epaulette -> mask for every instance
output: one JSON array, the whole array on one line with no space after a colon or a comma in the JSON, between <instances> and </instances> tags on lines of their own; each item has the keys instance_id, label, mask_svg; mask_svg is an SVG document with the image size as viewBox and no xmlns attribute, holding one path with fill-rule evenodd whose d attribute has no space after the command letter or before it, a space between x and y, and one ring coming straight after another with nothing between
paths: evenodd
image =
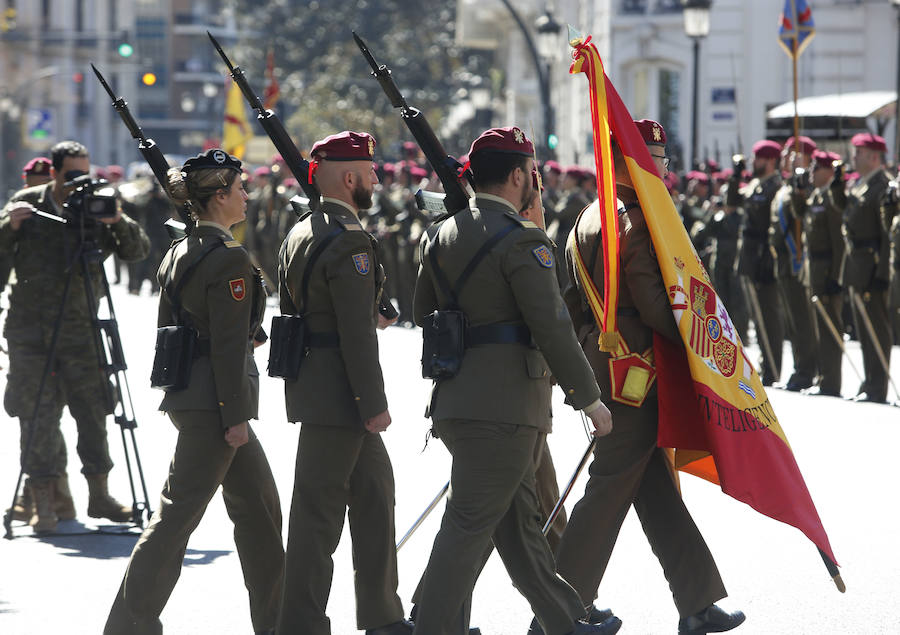
<instances>
[{"instance_id":1,"label":"epaulette","mask_svg":"<svg viewBox=\"0 0 900 635\"><path fill-rule=\"evenodd\" d=\"M539 228L535 223L520 216L512 212L503 212L508 219L512 220L521 226L527 228Z\"/></svg>"},{"instance_id":2,"label":"epaulette","mask_svg":"<svg viewBox=\"0 0 900 635\"><path fill-rule=\"evenodd\" d=\"M239 241L235 240L227 240L222 243L228 248L233 248L242 247L242 245Z\"/></svg>"},{"instance_id":3,"label":"epaulette","mask_svg":"<svg viewBox=\"0 0 900 635\"><path fill-rule=\"evenodd\" d=\"M332 216L330 215L328 216L345 228L345 230L352 231L362 231L362 226L358 221L352 220L347 219L339 216Z\"/></svg>"}]
</instances>

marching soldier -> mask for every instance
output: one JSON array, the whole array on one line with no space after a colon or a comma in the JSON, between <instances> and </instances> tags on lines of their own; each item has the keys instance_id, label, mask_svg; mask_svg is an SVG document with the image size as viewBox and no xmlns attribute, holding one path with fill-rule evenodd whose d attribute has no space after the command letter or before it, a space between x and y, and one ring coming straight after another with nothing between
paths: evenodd
<instances>
[{"instance_id":1,"label":"marching soldier","mask_svg":"<svg viewBox=\"0 0 900 635\"><path fill-rule=\"evenodd\" d=\"M895 344L900 344L900 184L895 177L890 184L884 204L883 214L886 224L890 222L891 264L891 275L889 307L890 311L890 320Z\"/></svg>"},{"instance_id":2,"label":"marching soldier","mask_svg":"<svg viewBox=\"0 0 900 635\"><path fill-rule=\"evenodd\" d=\"M810 295L820 302L837 334L843 334L843 324L841 318L843 299L840 283L840 267L844 252L844 243L841 231L841 211L836 208L828 194L828 187L834 178L834 163L841 158L835 153L817 150L812 154L813 161L811 181L812 190L807 198L795 196L792 202L795 214L803 220L804 260L802 280ZM817 385L805 394L840 397L842 348L833 335L825 317L817 310L819 338L819 377Z\"/></svg>"},{"instance_id":3,"label":"marching soldier","mask_svg":"<svg viewBox=\"0 0 900 635\"><path fill-rule=\"evenodd\" d=\"M680 211L685 228L690 235L695 224L702 222L707 212L707 202L709 194L709 176L706 172L695 170L687 173L685 177L687 179L686 196L682 203Z\"/></svg>"},{"instance_id":4,"label":"marching soldier","mask_svg":"<svg viewBox=\"0 0 900 635\"><path fill-rule=\"evenodd\" d=\"M552 635L616 633L621 623L616 617L596 626L582 621L587 613L575 590L554 573L553 556L537 522L534 468L534 452L548 424L551 371L565 391L570 404L587 412L599 434L609 433L611 423L592 374L568 322L555 275L551 241L537 227L517 214L531 202L533 145L518 127L489 129L473 142L469 155L476 191L474 205L431 227L423 245L415 298L416 322L466 324L466 349L445 348L430 338L426 346L438 346L435 358L425 359L425 371L439 380L429 408L435 434L453 455L450 497L425 573L415 630L418 635L454 635L465 632L469 616L460 614L476 580L487 545L493 540L517 589L528 599L545 631ZM457 374L443 371L459 365Z\"/></svg>"},{"instance_id":5,"label":"marching soldier","mask_svg":"<svg viewBox=\"0 0 900 635\"><path fill-rule=\"evenodd\" d=\"M332 555L340 540L345 514L349 514L354 557L358 627L370 635L399 635L412 633L412 624L403 620L403 608L397 593L398 580L394 524L394 481L391 463L380 434L391 424L379 361L376 325L383 328L389 323L376 312L382 288L383 271L376 257L375 240L360 227L359 212L372 206L373 187L377 182L373 161L375 141L369 134L346 131L318 141L311 149L311 171L323 197L321 209L296 222L279 252L280 299L283 314L303 315L306 333L306 353L297 377L284 382L288 420L301 423L287 545L284 594L276 631L281 635L331 635L330 621L325 612L332 580Z\"/></svg>"},{"instance_id":6,"label":"marching soldier","mask_svg":"<svg viewBox=\"0 0 900 635\"><path fill-rule=\"evenodd\" d=\"M746 300L760 340L762 379L763 384L768 386L779 380L784 334L783 313L775 277L774 258L769 248L768 233L772 201L781 184L781 176L777 168L782 148L778 143L768 140L762 140L753 145L753 179L743 188L739 187L743 164L736 165L729 185L726 206L732 208L741 207L743 211L739 250L736 272L741 278Z\"/></svg>"},{"instance_id":7,"label":"marching soldier","mask_svg":"<svg viewBox=\"0 0 900 635\"><path fill-rule=\"evenodd\" d=\"M845 193L842 183L835 183L829 191L835 206L843 212L843 232L846 246L841 273L841 286L849 289L854 320L862 349L865 378L854 400L884 403L887 397L888 377L882 357L889 367L892 338L887 312L887 292L890 278L890 245L889 230L882 213L882 200L890 179L884 168L884 155L887 150L884 138L870 133L859 133L851 139L853 163L859 177Z\"/></svg>"},{"instance_id":8,"label":"marching soldier","mask_svg":"<svg viewBox=\"0 0 900 635\"><path fill-rule=\"evenodd\" d=\"M794 137L789 138L782 149L782 171L790 174L790 178L783 182L772 201L769 230L769 245L774 253L776 281L782 301L789 340L791 344L794 364L794 371L786 383L786 390L800 391L811 387L817 375L819 342L816 335L815 320L807 289L802 282L803 257L801 233L802 219L793 213L792 200L804 200L808 194L810 177L809 170L813 153L817 147L809 137L800 136L799 140L800 154L795 153Z\"/></svg>"},{"instance_id":9,"label":"marching soldier","mask_svg":"<svg viewBox=\"0 0 900 635\"><path fill-rule=\"evenodd\" d=\"M67 406L78 427L78 452L89 487L88 516L122 522L131 520L131 508L116 501L108 492L108 475L113 465L108 449L106 419L114 407L107 375L98 366L91 321L98 308L89 306L80 271L74 271L66 306L61 306L67 273L82 237L67 225L37 217L36 211L60 216L71 189L63 185L75 175L87 174L91 167L87 150L81 143L64 140L51 148L52 180L44 185L18 191L0 213L0 252L12 254L17 279L10 292L10 310L3 330L9 346L10 367L4 403L9 416L19 417L23 443L32 428L33 443L22 463L35 504L35 512L30 521L36 532L54 531L57 525L56 498L71 499L60 455L63 445L60 423L63 407ZM126 261L146 257L150 244L142 228L119 209L116 216L99 220L96 229L99 245L105 255L117 253ZM37 411L35 407L56 317L64 310L56 347L56 367L47 379ZM95 268L89 273L96 297L100 296L100 272ZM73 507L67 513L74 517Z\"/></svg>"},{"instance_id":10,"label":"marching soldier","mask_svg":"<svg viewBox=\"0 0 900 635\"><path fill-rule=\"evenodd\" d=\"M659 559L672 592L680 617L679 634L694 635L731 630L744 622L743 612L727 613L713 603L727 596L719 572L704 540L683 503L662 450L657 447L658 408L655 382L645 388L643 394L626 394L628 382L613 381L613 358L597 346L600 331L588 302L586 283L577 272L576 260L582 258L595 287L603 288L603 251L595 249L600 239L601 223L599 202L595 202L583 212L566 247L569 282L565 299L580 341L616 423L610 435L597 440L584 497L574 506L556 554L557 571L574 586L586 606L595 600L622 523L633 504L652 549ZM619 333L630 351L642 356L653 347L654 331L683 347L656 257L646 221L621 151L613 140L613 157L618 196L622 205L619 214L620 262L622 279L617 309ZM646 120L635 122L654 159L659 174L664 175L665 134L659 123Z\"/></svg>"},{"instance_id":11,"label":"marching soldier","mask_svg":"<svg viewBox=\"0 0 900 635\"><path fill-rule=\"evenodd\" d=\"M259 384L252 343L263 319L265 296L258 268L252 267L249 256L228 229L244 219L247 197L241 182L241 162L220 149L212 149L169 171L168 190L179 206L189 201L198 224L189 236L169 247L157 276L161 287L158 326L189 326L196 331L198 354L192 363L186 388L167 390L160 406L178 430L178 439L159 507L134 549L104 631L104 635L161 635L160 616L178 579L188 541L220 485L228 514L235 524L234 535L249 596L252 625L258 635L272 635L281 593L284 554L281 538L281 511L278 493L265 454L248 421L258 416Z\"/></svg>"},{"instance_id":12,"label":"marching soldier","mask_svg":"<svg viewBox=\"0 0 900 635\"><path fill-rule=\"evenodd\" d=\"M554 210L553 221L548 228L548 234L557 246L557 272L560 288L563 289L566 282L565 272L560 263L564 262L562 257L566 240L578 215L590 202L583 190L582 183L588 178L585 170L577 166L566 167L562 194Z\"/></svg>"},{"instance_id":13,"label":"marching soldier","mask_svg":"<svg viewBox=\"0 0 900 635\"><path fill-rule=\"evenodd\" d=\"M542 181L544 189L541 194L542 198L542 205L545 210L554 210L560 199L560 182L562 174L562 169L559 163L553 160L547 160L542 167Z\"/></svg>"},{"instance_id":14,"label":"marching soldier","mask_svg":"<svg viewBox=\"0 0 900 635\"><path fill-rule=\"evenodd\" d=\"M708 220L704 223L695 224L691 238L702 259L708 258L708 269L716 291L728 308L729 314L743 341L746 341L749 318L743 290L740 286L740 281L734 273L738 250L738 240L743 218L739 208L729 207L724 204L723 196L715 195L710 200L710 208L708 212Z\"/></svg>"}]
</instances>

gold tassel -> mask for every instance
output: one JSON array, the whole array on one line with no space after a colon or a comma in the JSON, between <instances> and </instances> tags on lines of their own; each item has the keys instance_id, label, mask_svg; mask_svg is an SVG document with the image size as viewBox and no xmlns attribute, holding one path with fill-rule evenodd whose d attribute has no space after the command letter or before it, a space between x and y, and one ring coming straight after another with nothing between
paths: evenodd
<instances>
[{"instance_id":1,"label":"gold tassel","mask_svg":"<svg viewBox=\"0 0 900 635\"><path fill-rule=\"evenodd\" d=\"M600 351L612 353L617 351L619 344L619 334L616 332L602 331L598 341Z\"/></svg>"}]
</instances>

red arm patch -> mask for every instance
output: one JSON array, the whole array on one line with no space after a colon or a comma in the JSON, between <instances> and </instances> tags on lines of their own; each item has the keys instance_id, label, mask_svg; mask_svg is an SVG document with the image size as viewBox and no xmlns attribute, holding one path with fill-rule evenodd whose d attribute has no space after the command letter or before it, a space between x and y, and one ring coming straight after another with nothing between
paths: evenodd
<instances>
[{"instance_id":1,"label":"red arm patch","mask_svg":"<svg viewBox=\"0 0 900 635\"><path fill-rule=\"evenodd\" d=\"M230 292L235 301L239 301L243 300L246 294L246 287L244 278L237 278L229 281Z\"/></svg>"}]
</instances>

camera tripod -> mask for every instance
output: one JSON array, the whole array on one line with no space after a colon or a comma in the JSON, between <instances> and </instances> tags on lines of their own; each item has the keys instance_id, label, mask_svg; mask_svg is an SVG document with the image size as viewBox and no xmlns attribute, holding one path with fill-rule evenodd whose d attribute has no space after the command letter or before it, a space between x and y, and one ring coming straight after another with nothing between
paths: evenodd
<instances>
[{"instance_id":1,"label":"camera tripod","mask_svg":"<svg viewBox=\"0 0 900 635\"><path fill-rule=\"evenodd\" d=\"M99 368L103 371L104 379L101 383L105 391L113 390L114 401L113 416L120 429L132 500L132 524L142 529L144 513L148 521L152 513L134 431L137 426L126 373L126 364L108 280L103 263L105 256L97 241L98 220L84 218L83 211L66 220L56 217L57 222L78 223L79 239L74 253L68 264L65 283L57 317L54 323L51 338L22 453L22 459L12 502L4 517L5 539L13 540L12 521L13 507L21 487L24 474L24 458L28 456L34 442L37 417L48 378L55 366L58 341L75 272L80 271L88 304L92 310L91 327ZM92 266L99 272L101 284L101 298L96 297L91 274ZM106 299L108 318L99 318L99 300ZM130 532L111 532L100 529L84 533L93 534L109 533L134 535ZM140 492L136 490L135 470L139 481ZM134 460L135 471L132 466L132 453ZM137 501L140 493L142 501Z\"/></svg>"}]
</instances>

